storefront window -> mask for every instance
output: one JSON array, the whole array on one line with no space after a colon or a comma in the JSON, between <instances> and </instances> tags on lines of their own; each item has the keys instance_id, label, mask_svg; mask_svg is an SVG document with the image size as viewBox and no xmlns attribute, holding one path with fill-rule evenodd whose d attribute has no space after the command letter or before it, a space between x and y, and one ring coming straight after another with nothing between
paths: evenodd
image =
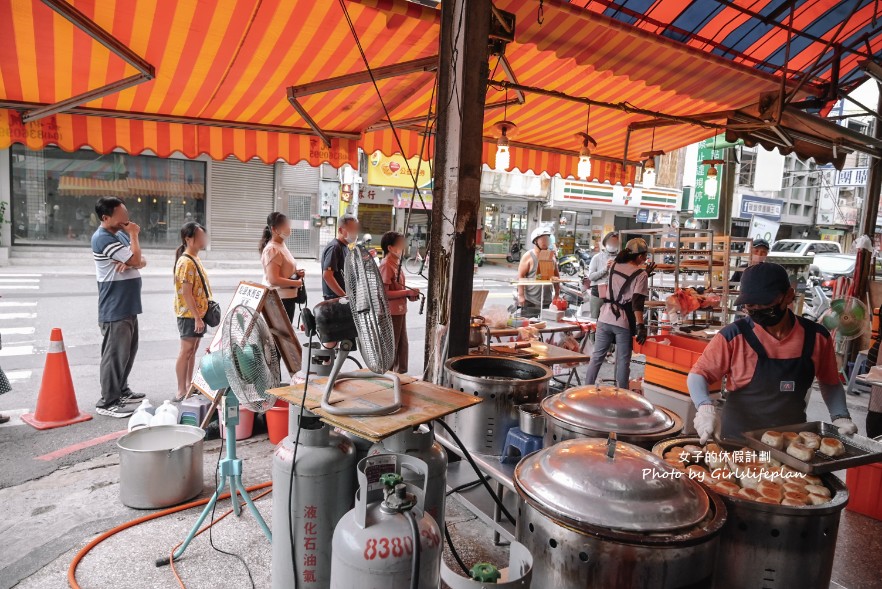
<instances>
[{"instance_id":1,"label":"storefront window","mask_svg":"<svg viewBox=\"0 0 882 589\"><path fill-rule=\"evenodd\" d=\"M103 196L115 196L124 200L132 220L140 225L142 243L145 247L172 248L179 244L179 229L185 222L194 221L205 224L205 184L206 166L203 162L114 153L103 155L85 149L70 153L57 148L47 148L35 151L15 144L10 150L12 193L13 244L86 245L99 224L94 208L96 200Z\"/></svg>"},{"instance_id":2,"label":"storefront window","mask_svg":"<svg viewBox=\"0 0 882 589\"><path fill-rule=\"evenodd\" d=\"M484 203L483 242L484 253L491 257L504 257L511 254L516 259L520 259L520 249L513 249L513 244L521 244L522 249L529 240L526 223L526 205L513 205L489 201Z\"/></svg>"}]
</instances>

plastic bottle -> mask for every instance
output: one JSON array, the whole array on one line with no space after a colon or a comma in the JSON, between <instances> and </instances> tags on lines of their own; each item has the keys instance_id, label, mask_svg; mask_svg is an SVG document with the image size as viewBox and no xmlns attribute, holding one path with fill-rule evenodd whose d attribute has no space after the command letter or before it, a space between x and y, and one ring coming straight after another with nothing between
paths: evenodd
<instances>
[{"instance_id":1,"label":"plastic bottle","mask_svg":"<svg viewBox=\"0 0 882 589\"><path fill-rule=\"evenodd\" d=\"M128 424L128 431L132 431L140 428L149 426L151 423L154 411L153 407L147 399L144 399L135 412L130 418Z\"/></svg>"},{"instance_id":2,"label":"plastic bottle","mask_svg":"<svg viewBox=\"0 0 882 589\"><path fill-rule=\"evenodd\" d=\"M165 425L172 425L178 423L179 411L177 407L172 404L170 400L165 400L156 410L154 417L151 421L151 426L160 424Z\"/></svg>"}]
</instances>

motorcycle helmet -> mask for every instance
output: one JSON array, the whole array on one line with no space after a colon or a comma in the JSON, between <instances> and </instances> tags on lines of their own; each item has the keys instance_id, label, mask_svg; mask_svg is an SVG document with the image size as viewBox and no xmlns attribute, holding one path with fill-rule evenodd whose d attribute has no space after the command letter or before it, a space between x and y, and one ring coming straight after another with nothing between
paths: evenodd
<instances>
[{"instance_id":1,"label":"motorcycle helmet","mask_svg":"<svg viewBox=\"0 0 882 589\"><path fill-rule=\"evenodd\" d=\"M537 239L542 236L552 236L552 232L550 228L546 226L540 226L533 230L531 234L531 243L535 245Z\"/></svg>"}]
</instances>

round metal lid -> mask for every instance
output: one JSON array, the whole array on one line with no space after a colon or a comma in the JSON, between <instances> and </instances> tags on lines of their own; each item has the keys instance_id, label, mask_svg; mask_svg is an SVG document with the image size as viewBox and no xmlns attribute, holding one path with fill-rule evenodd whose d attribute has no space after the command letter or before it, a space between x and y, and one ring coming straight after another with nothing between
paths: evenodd
<instances>
[{"instance_id":1,"label":"round metal lid","mask_svg":"<svg viewBox=\"0 0 882 589\"><path fill-rule=\"evenodd\" d=\"M543 411L552 418L573 426L596 432L614 432L622 434L649 434L658 433L670 428L675 424L671 416L651 403L644 397L631 391L610 386L600 386L590 385L570 389L561 393L547 397L541 403Z\"/></svg>"},{"instance_id":2,"label":"round metal lid","mask_svg":"<svg viewBox=\"0 0 882 589\"><path fill-rule=\"evenodd\" d=\"M638 532L665 532L693 526L705 518L709 510L709 500L705 491L695 482L682 475L650 452L629 444L617 441L612 459L608 455L609 444L606 439L586 438L565 441L525 457L516 468L514 476L517 488L537 509L553 519L565 521L577 529L582 524L611 529Z\"/></svg>"}]
</instances>

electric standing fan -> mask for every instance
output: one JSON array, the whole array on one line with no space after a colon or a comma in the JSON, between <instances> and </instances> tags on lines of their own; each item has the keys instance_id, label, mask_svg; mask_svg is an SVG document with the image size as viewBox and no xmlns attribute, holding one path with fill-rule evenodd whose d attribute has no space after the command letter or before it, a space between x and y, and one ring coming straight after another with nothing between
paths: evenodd
<instances>
[{"instance_id":1,"label":"electric standing fan","mask_svg":"<svg viewBox=\"0 0 882 589\"><path fill-rule=\"evenodd\" d=\"M238 305L227 313L223 323L219 349L204 356L200 363L200 371L209 387L224 395L222 408L226 434L226 455L218 464L218 485L213 495L184 541L173 556L174 560L180 558L206 518L212 511L218 499L228 485L235 515L240 516L241 508L237 494L242 497L268 539L272 539L270 530L246 491L241 479L242 461L236 455L236 427L239 422L239 410L241 406L258 413L263 413L274 405L276 397L267 394L267 390L280 386L280 373L278 353L267 325L262 317L254 310L244 305ZM157 566L168 564L170 557L157 560Z\"/></svg>"},{"instance_id":2,"label":"electric standing fan","mask_svg":"<svg viewBox=\"0 0 882 589\"><path fill-rule=\"evenodd\" d=\"M397 411L401 406L400 380L397 374L387 372L395 359L395 346L390 312L381 277L372 257L364 246L356 245L347 256L344 265L344 275L346 296L318 303L311 312L304 308L304 322L309 336L317 334L323 345L337 344L334 363L328 378L321 405L322 409L333 415L385 415ZM338 408L331 404L330 399L335 383L343 379L386 379L393 383L394 400L391 405L372 408ZM358 348L370 372L341 372L342 366L349 354Z\"/></svg>"},{"instance_id":3,"label":"electric standing fan","mask_svg":"<svg viewBox=\"0 0 882 589\"><path fill-rule=\"evenodd\" d=\"M847 296L831 300L829 309L819 318L819 323L844 340L851 340L859 337L866 332L869 326L869 313L866 305L860 300L854 297Z\"/></svg>"}]
</instances>

